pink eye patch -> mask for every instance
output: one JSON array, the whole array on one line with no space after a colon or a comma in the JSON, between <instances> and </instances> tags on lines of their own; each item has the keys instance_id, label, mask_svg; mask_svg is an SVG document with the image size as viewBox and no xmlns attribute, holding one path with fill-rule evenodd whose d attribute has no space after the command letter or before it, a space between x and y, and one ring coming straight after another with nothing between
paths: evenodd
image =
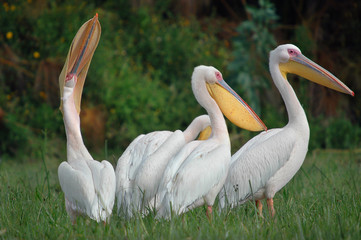
<instances>
[{"instance_id":1,"label":"pink eye patch","mask_svg":"<svg viewBox=\"0 0 361 240\"><path fill-rule=\"evenodd\" d=\"M222 80L223 79L221 73L219 72L217 72L215 73L217 80Z\"/></svg>"},{"instance_id":2,"label":"pink eye patch","mask_svg":"<svg viewBox=\"0 0 361 240\"><path fill-rule=\"evenodd\" d=\"M288 52L290 56L294 57L300 54L300 52L294 49L288 49Z\"/></svg>"}]
</instances>

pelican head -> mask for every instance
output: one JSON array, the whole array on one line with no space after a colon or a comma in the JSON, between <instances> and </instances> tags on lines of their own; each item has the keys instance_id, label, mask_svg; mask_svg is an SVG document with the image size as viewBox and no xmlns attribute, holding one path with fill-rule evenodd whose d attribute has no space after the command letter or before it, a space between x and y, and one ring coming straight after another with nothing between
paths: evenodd
<instances>
[{"instance_id":1,"label":"pelican head","mask_svg":"<svg viewBox=\"0 0 361 240\"><path fill-rule=\"evenodd\" d=\"M241 128L251 131L258 131L267 130L267 128L260 118L257 115L239 95L224 81L222 75L220 71L213 67L203 66L199 66L194 69L192 79L194 79L201 74L203 75L206 83L206 87L211 97L214 99L224 115L234 124Z\"/></svg>"},{"instance_id":2,"label":"pelican head","mask_svg":"<svg viewBox=\"0 0 361 240\"><path fill-rule=\"evenodd\" d=\"M91 60L97 46L100 38L101 30L100 24L98 20L98 13L93 18L84 23L77 33L73 40L68 53L65 64L59 77L60 94L62 99L64 92L64 86L71 84L74 80L74 103L76 107L78 113L80 113L80 109L81 97L84 83ZM62 111L62 102L61 100L60 110Z\"/></svg>"},{"instance_id":3,"label":"pelican head","mask_svg":"<svg viewBox=\"0 0 361 240\"><path fill-rule=\"evenodd\" d=\"M335 90L341 92L354 96L354 92L350 89L336 77L325 69L306 57L301 53L300 49L295 46L291 44L287 44L279 46L270 53L270 63L278 63L281 72L286 80L287 73L291 73L296 74L309 80L319 84Z\"/></svg>"}]
</instances>

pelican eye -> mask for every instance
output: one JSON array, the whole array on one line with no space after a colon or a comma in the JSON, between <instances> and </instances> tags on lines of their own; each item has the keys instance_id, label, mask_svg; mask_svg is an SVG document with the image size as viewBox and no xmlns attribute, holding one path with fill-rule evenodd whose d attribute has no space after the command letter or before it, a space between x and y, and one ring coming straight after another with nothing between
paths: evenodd
<instances>
[{"instance_id":1,"label":"pelican eye","mask_svg":"<svg viewBox=\"0 0 361 240\"><path fill-rule=\"evenodd\" d=\"M218 80L222 80L223 79L221 73L220 72L216 72L215 75L217 79Z\"/></svg>"},{"instance_id":2,"label":"pelican eye","mask_svg":"<svg viewBox=\"0 0 361 240\"><path fill-rule=\"evenodd\" d=\"M292 57L294 57L298 55L298 51L297 51L293 49L288 49L288 54Z\"/></svg>"}]
</instances>

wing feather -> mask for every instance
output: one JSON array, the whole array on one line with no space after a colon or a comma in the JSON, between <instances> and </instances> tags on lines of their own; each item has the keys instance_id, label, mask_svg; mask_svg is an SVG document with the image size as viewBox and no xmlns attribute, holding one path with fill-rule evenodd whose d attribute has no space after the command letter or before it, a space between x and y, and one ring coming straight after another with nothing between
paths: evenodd
<instances>
[{"instance_id":1,"label":"wing feather","mask_svg":"<svg viewBox=\"0 0 361 240\"><path fill-rule=\"evenodd\" d=\"M82 214L86 214L92 218L92 219L97 220L96 217L92 213L92 207L95 197L95 193L92 176L87 172L75 169L66 162L62 162L58 169L58 173L60 185L64 193L65 197L72 205L72 210L78 212Z\"/></svg>"},{"instance_id":2,"label":"wing feather","mask_svg":"<svg viewBox=\"0 0 361 240\"><path fill-rule=\"evenodd\" d=\"M296 136L285 131L292 131L291 129L287 129L273 129L266 132L263 132L252 139L248 142L236 153L232 157L230 170L225 184L219 195L221 209L225 206L226 201L233 206L241 203L252 195L252 192L256 193L260 188L264 187L271 177L275 175L277 171L283 167L290 158L293 149L296 141L292 136Z\"/></svg>"},{"instance_id":3,"label":"wing feather","mask_svg":"<svg viewBox=\"0 0 361 240\"><path fill-rule=\"evenodd\" d=\"M167 192L169 183L171 182L174 175L175 175L179 168L182 164L187 158L190 154L201 142L202 141L193 141L189 143L178 152L169 162L167 166L164 171L158 187L157 192L156 199L153 199L150 201L152 206L156 206L156 209L159 209ZM168 200L164 202L169 202Z\"/></svg>"},{"instance_id":4,"label":"wing feather","mask_svg":"<svg viewBox=\"0 0 361 240\"><path fill-rule=\"evenodd\" d=\"M224 146L219 146L215 149L213 148L208 149L208 153L206 149L195 152L190 161L185 162L180 168L173 179L170 191L173 197L173 204L176 210L182 213L188 210L203 204L205 202L198 200L203 199L212 205L213 203L207 198L214 199L223 184L229 168L230 160L230 151L228 157L227 155ZM209 159L212 159L211 164L207 164ZM213 196L209 196L210 193Z\"/></svg>"},{"instance_id":5,"label":"wing feather","mask_svg":"<svg viewBox=\"0 0 361 240\"><path fill-rule=\"evenodd\" d=\"M110 217L114 205L115 197L116 183L116 179L114 169L112 165L108 162L108 161L104 160L99 164L101 165L99 177L100 177L99 181L98 182L101 184L96 185L96 189L95 189L98 196L98 201L101 208L101 218L104 222L105 221Z\"/></svg>"},{"instance_id":6,"label":"wing feather","mask_svg":"<svg viewBox=\"0 0 361 240\"><path fill-rule=\"evenodd\" d=\"M179 214L205 203L205 201L211 204L223 184L226 177L230 162L230 149L224 145L220 145L214 142L209 141L205 144L200 144L189 153L184 155L178 159L173 159L172 162L173 166L168 168L169 172L164 174L167 180L163 182L163 192L161 195L161 203L159 206L158 217L170 218L170 202L172 205L172 210ZM210 165L209 163L209 159L213 159Z\"/></svg>"},{"instance_id":7,"label":"wing feather","mask_svg":"<svg viewBox=\"0 0 361 240\"><path fill-rule=\"evenodd\" d=\"M118 214L121 210L127 216L132 216L132 209L140 207L136 205L138 205L140 196L138 189L135 189L134 181L139 168L143 162L161 146L172 133L171 131L158 131L138 136L127 148L119 159L117 164L116 171L117 190L116 191L118 210Z\"/></svg>"}]
</instances>

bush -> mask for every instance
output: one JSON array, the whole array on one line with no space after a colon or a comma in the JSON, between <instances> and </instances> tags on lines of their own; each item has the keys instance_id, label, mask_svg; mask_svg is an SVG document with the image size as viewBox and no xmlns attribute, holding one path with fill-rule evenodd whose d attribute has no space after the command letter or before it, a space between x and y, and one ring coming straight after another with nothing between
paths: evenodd
<instances>
[{"instance_id":1,"label":"bush","mask_svg":"<svg viewBox=\"0 0 361 240\"><path fill-rule=\"evenodd\" d=\"M340 149L349 149L356 148L360 147L361 129L358 125L353 124L347 119L345 117L331 118L325 121L323 117L322 116L315 118L311 119L310 124L310 132L311 130L309 148L310 150L327 148Z\"/></svg>"},{"instance_id":2,"label":"bush","mask_svg":"<svg viewBox=\"0 0 361 240\"><path fill-rule=\"evenodd\" d=\"M246 11L252 17L241 23L237 29L239 35L233 39L233 57L228 48L216 37L222 29L209 19L184 18L168 11L172 1L155 1L153 7L133 8L129 0L113 1L31 1L2 1L0 8L0 148L2 154L6 153L13 154L23 151L34 150L38 145L29 144L30 139L40 139L41 130L46 129L50 132L49 137L59 136L65 140L61 113L58 111L59 99L58 78L68 50L72 40L80 26L97 12L102 26L102 36L90 67L83 94L83 107L94 107L104 113L106 136L110 148L123 149L139 134L157 130L185 129L195 116L205 113L196 101L191 90L190 79L194 67L198 65L213 65L221 71L226 79L231 79L230 84L258 113L262 112L262 119L270 128L283 126L287 116L279 96L273 91L268 68L268 53L277 44L273 32L277 26L278 17L273 4L266 0L259 0L259 7L246 6ZM311 135L310 148L358 146L354 139L360 139L359 127L350 124L346 119L325 121L324 116L316 119L310 115ZM298 25L294 31L297 44L304 45L306 52L314 53L316 47L307 28ZM234 135L231 139L246 141L255 134L242 131L232 126L229 131ZM309 103L309 91L302 82L295 89L304 105ZM234 61L226 68L232 57ZM342 139L343 143L337 143L338 139ZM336 132L342 128L344 132ZM334 125L332 129L325 128Z\"/></svg>"},{"instance_id":3,"label":"bush","mask_svg":"<svg viewBox=\"0 0 361 240\"><path fill-rule=\"evenodd\" d=\"M261 99L265 99L263 92L270 90L271 83L270 76L268 69L268 57L269 53L276 45L276 41L272 32L275 28L278 17L276 10L273 4L266 0L259 0L259 8L247 5L246 6L246 11L251 17L247 20L242 22L237 28L238 35L233 39L233 53L234 59L229 65L229 69L231 73L231 80L240 87L242 92L246 99L255 111L259 114L261 113L261 107L266 104L261 104Z\"/></svg>"},{"instance_id":4,"label":"bush","mask_svg":"<svg viewBox=\"0 0 361 240\"><path fill-rule=\"evenodd\" d=\"M328 126L326 129L326 148L352 149L360 146L361 129L358 125L353 125L347 118L342 117L340 118L331 118Z\"/></svg>"},{"instance_id":5,"label":"bush","mask_svg":"<svg viewBox=\"0 0 361 240\"><path fill-rule=\"evenodd\" d=\"M204 112L196 101L191 90L190 78L194 67L201 64L217 66L221 71L224 67L227 51L224 46L220 46L214 36L201 31L199 24L195 19L191 21L177 17L169 17L165 20L157 13L145 8L141 8L131 14L129 18L123 20L112 14L103 14L102 25L104 29L112 29L118 34L110 35L103 30L103 35L89 71L88 77L83 96L89 104L98 102L105 105L108 117L106 122L109 147L125 148L137 135L158 130L166 130L185 129L194 118ZM117 25L107 26L112 22L116 21Z\"/></svg>"},{"instance_id":6,"label":"bush","mask_svg":"<svg viewBox=\"0 0 361 240\"><path fill-rule=\"evenodd\" d=\"M109 141L109 147L124 148L139 134L157 130L170 129L168 130L184 129L192 119L203 112L192 94L190 80L193 68L200 64L213 65L222 71L225 65L228 50L220 44L215 36L216 30L202 31L199 23L194 19L186 19L167 13L164 8L159 11L151 8L134 9L125 1L121 1L117 7L112 7L111 2L106 2L102 8L93 4L86 4L80 1L75 3L53 1L46 3L39 1L30 2L16 2L16 11L6 11L0 21L1 27L11 22L8 27L1 29L1 53L11 52L11 64L0 64L0 85L5 86L0 95L5 99L1 106L9 120L4 121L7 132L1 135L2 151L6 152L10 144L16 149L32 134L39 135L42 129L47 129L50 133L57 134L64 138L62 117L58 109L59 104L58 89L58 76L72 40L80 26L97 11L102 27L102 36L90 67L83 94L83 106L99 106L104 110L106 118L106 136ZM19 124L27 130L15 131L13 126ZM4 37L9 30L14 34L10 40ZM6 100L7 95L11 96L11 101ZM13 140L8 137L17 136Z\"/></svg>"}]
</instances>

